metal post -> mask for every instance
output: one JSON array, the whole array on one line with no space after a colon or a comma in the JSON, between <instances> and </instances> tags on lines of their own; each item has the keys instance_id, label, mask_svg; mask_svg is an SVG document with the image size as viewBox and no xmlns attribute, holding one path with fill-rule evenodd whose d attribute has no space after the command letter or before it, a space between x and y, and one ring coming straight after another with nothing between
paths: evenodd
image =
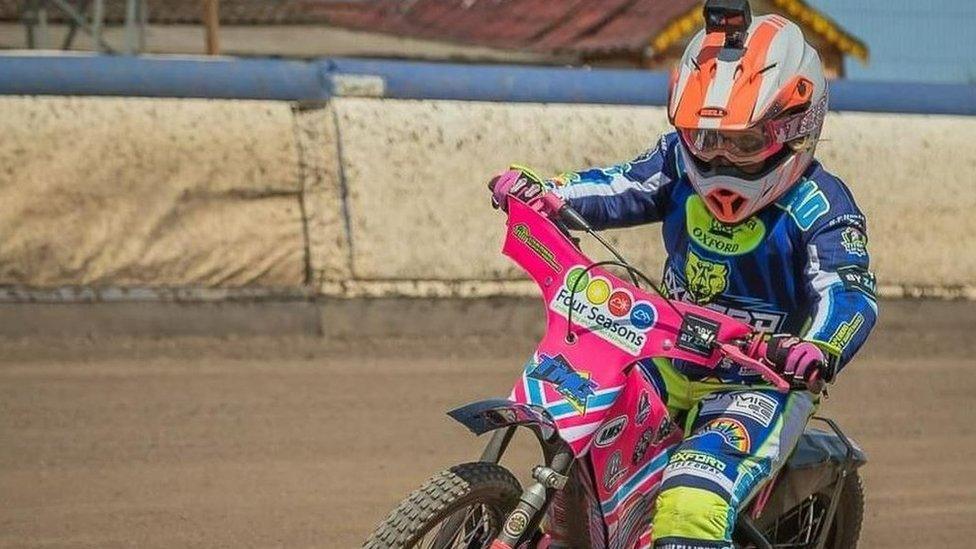
<instances>
[{"instance_id":1,"label":"metal post","mask_svg":"<svg viewBox=\"0 0 976 549\"><path fill-rule=\"evenodd\" d=\"M48 13L46 4L42 4L39 10L38 17L38 40L41 48L48 48L50 31L48 23Z\"/></svg>"},{"instance_id":2,"label":"metal post","mask_svg":"<svg viewBox=\"0 0 976 549\"><path fill-rule=\"evenodd\" d=\"M140 0L138 6L139 34L139 52L145 52L147 47L146 39L148 20L148 0Z\"/></svg>"},{"instance_id":3,"label":"metal post","mask_svg":"<svg viewBox=\"0 0 976 549\"><path fill-rule=\"evenodd\" d=\"M136 53L138 40L137 33L137 11L139 0L126 0L125 23L125 29L124 52L131 55Z\"/></svg>"},{"instance_id":4,"label":"metal post","mask_svg":"<svg viewBox=\"0 0 976 549\"><path fill-rule=\"evenodd\" d=\"M219 0L203 0L203 19L205 27L206 41L206 51L208 55L219 55L220 50L219 41Z\"/></svg>"},{"instance_id":5,"label":"metal post","mask_svg":"<svg viewBox=\"0 0 976 549\"><path fill-rule=\"evenodd\" d=\"M96 52L103 52L102 28L104 21L104 0L94 0L94 6L92 18L92 28L91 32L95 45Z\"/></svg>"}]
</instances>

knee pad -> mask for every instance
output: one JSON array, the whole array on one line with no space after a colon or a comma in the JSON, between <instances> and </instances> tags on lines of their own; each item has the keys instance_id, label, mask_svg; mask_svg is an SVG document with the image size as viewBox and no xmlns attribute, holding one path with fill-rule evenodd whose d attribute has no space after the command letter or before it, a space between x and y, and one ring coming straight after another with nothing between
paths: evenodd
<instances>
[{"instance_id":1,"label":"knee pad","mask_svg":"<svg viewBox=\"0 0 976 549\"><path fill-rule=\"evenodd\" d=\"M673 547L679 547L691 549L732 547L730 540L735 518L735 511L721 496L700 488L677 486L663 491L657 496L653 526L654 547L662 549Z\"/></svg>"}]
</instances>

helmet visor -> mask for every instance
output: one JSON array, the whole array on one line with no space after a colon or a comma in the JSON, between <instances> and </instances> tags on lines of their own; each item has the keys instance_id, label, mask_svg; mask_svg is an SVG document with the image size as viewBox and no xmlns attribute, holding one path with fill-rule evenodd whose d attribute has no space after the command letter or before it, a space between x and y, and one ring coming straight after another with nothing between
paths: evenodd
<instances>
[{"instance_id":1,"label":"helmet visor","mask_svg":"<svg viewBox=\"0 0 976 549\"><path fill-rule=\"evenodd\" d=\"M756 127L742 130L700 129L684 129L680 130L683 139L690 152L702 161L710 162L721 155L736 165L749 165L761 162L778 152L784 146L776 137L768 125L763 124Z\"/></svg>"}]
</instances>

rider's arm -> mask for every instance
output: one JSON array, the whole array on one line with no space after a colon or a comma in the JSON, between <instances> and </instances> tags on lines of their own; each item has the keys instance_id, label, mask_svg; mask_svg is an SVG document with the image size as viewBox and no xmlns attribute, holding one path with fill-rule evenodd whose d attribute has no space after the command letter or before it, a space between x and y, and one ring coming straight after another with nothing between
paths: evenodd
<instances>
[{"instance_id":1,"label":"rider's arm","mask_svg":"<svg viewBox=\"0 0 976 549\"><path fill-rule=\"evenodd\" d=\"M812 233L806 241L807 253L807 290L814 305L811 322L803 337L819 346L839 371L849 361L866 340L877 319L876 283L874 274L870 271L865 219L859 212L835 216L824 223Z\"/></svg>"},{"instance_id":2,"label":"rider's arm","mask_svg":"<svg viewBox=\"0 0 976 549\"><path fill-rule=\"evenodd\" d=\"M676 138L672 134L663 136L657 145L630 162L613 166L566 173L548 180L555 187L554 192L564 199L592 225L598 229L624 227L658 221L663 218L672 182L676 179L674 158Z\"/></svg>"}]
</instances>

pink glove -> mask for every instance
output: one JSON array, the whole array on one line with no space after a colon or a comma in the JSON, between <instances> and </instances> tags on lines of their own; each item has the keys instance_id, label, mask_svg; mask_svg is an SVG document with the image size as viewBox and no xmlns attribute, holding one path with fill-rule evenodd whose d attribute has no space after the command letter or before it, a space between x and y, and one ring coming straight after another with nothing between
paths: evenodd
<instances>
[{"instance_id":1,"label":"pink glove","mask_svg":"<svg viewBox=\"0 0 976 549\"><path fill-rule=\"evenodd\" d=\"M815 372L819 373L820 380L831 381L833 376L823 351L814 344L789 334L777 334L770 337L766 345L765 357L785 378L805 382L809 381Z\"/></svg>"},{"instance_id":2,"label":"pink glove","mask_svg":"<svg viewBox=\"0 0 976 549\"><path fill-rule=\"evenodd\" d=\"M547 191L541 180L534 174L526 170L514 167L493 177L487 186L492 192L492 206L507 211L508 196L514 196L528 204L545 195Z\"/></svg>"}]
</instances>

